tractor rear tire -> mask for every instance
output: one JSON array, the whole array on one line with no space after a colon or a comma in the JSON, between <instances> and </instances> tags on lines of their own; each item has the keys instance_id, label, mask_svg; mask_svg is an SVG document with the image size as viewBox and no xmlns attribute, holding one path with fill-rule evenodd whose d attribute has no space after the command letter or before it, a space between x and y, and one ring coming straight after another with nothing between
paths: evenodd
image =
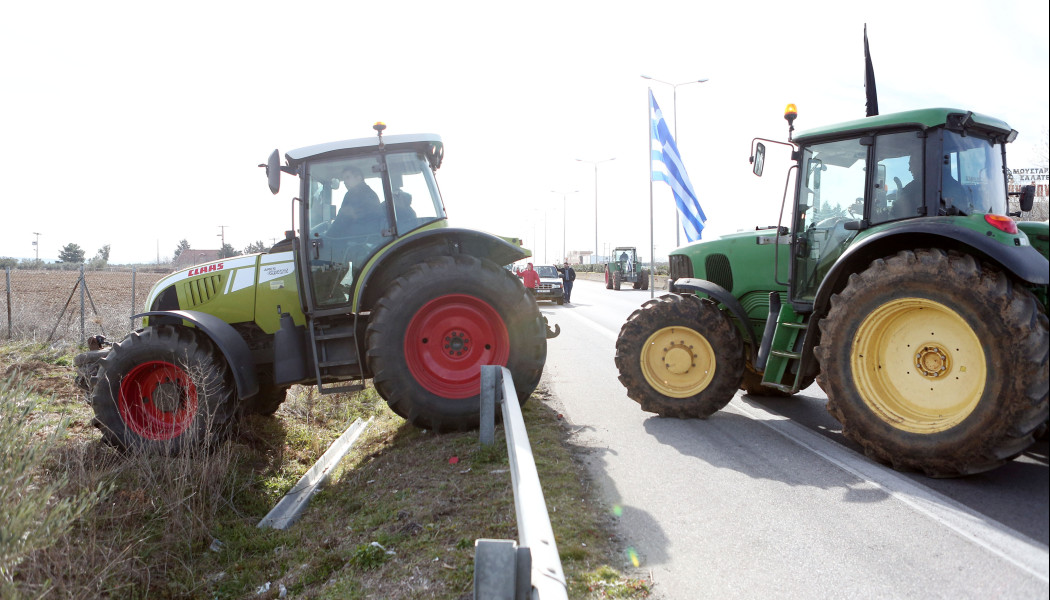
<instances>
[{"instance_id":1,"label":"tractor rear tire","mask_svg":"<svg viewBox=\"0 0 1050 600\"><path fill-rule=\"evenodd\" d=\"M628 396L640 404L642 409L665 417L686 418L705 418L721 409L732 399L740 385L744 367L743 345L739 332L729 319L713 302L690 295L668 294L647 302L630 316L621 329L616 344L615 362L620 374L618 379L627 389Z\"/></svg>"},{"instance_id":2,"label":"tractor rear tire","mask_svg":"<svg viewBox=\"0 0 1050 600\"><path fill-rule=\"evenodd\" d=\"M613 289L613 278L607 265L605 271L605 277L606 289Z\"/></svg>"},{"instance_id":3,"label":"tractor rear tire","mask_svg":"<svg viewBox=\"0 0 1050 600\"><path fill-rule=\"evenodd\" d=\"M524 404L538 384L546 358L546 327L535 301L518 278L489 261L466 255L434 257L416 266L394 281L376 304L366 334L367 360L374 386L393 411L417 427L441 432L471 429L479 426L481 365L503 365L510 370L519 402Z\"/></svg>"},{"instance_id":4,"label":"tractor rear tire","mask_svg":"<svg viewBox=\"0 0 1050 600\"><path fill-rule=\"evenodd\" d=\"M119 448L171 454L224 440L235 417L237 401L231 372L225 360L205 335L193 329L179 326L161 325L133 332L109 350L92 382L91 402L95 415L95 423L106 441Z\"/></svg>"},{"instance_id":5,"label":"tractor rear tire","mask_svg":"<svg viewBox=\"0 0 1050 600\"><path fill-rule=\"evenodd\" d=\"M1048 321L1034 296L1002 273L968 255L936 249L920 249L873 261L867 270L851 276L845 290L832 297L830 313L820 322L822 338L815 352L822 368L817 380L828 396L828 411L842 423L844 435L862 446L868 456L902 470L919 470L933 477L951 477L989 471L1024 451L1048 416Z\"/></svg>"}]
</instances>

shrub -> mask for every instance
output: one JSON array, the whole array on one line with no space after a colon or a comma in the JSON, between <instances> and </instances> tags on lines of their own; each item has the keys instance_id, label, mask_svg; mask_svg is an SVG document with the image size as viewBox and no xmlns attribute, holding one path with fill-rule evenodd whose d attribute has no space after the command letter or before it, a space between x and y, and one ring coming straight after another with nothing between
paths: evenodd
<instances>
[{"instance_id":1,"label":"shrub","mask_svg":"<svg viewBox=\"0 0 1050 600\"><path fill-rule=\"evenodd\" d=\"M63 475L48 480L42 468L49 452L61 440L66 423L62 422L48 432L44 431L45 426L35 413L39 403L17 379L10 378L0 384L0 596L7 597L15 594L12 580L15 569L31 553L48 547L64 534L81 515L95 504L99 495L99 489L83 491L72 496L62 496L59 492L69 483Z\"/></svg>"}]
</instances>

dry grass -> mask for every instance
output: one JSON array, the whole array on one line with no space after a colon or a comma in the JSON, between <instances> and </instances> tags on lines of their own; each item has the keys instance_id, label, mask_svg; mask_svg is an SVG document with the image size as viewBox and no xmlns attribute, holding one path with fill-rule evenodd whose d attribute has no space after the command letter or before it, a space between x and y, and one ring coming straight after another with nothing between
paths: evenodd
<instances>
[{"instance_id":1,"label":"dry grass","mask_svg":"<svg viewBox=\"0 0 1050 600\"><path fill-rule=\"evenodd\" d=\"M174 457L123 455L100 442L100 434L89 426L91 411L73 389L69 354L24 344L0 348L0 372L20 373L38 385L34 394L45 399L37 419L45 424L68 418L72 423L38 475L42 482L68 478L62 494L103 487L103 499L49 545L29 555L13 575L21 595L63 598L278 598L282 590L298 598L468 598L472 596L473 543L476 538L518 538L507 458L499 428L496 447L481 449L476 432L440 435L415 429L393 414L371 389L353 396L320 396L311 388L295 388L275 417L245 417L230 439L208 452L190 448ZM651 586L642 579L628 578L608 566L624 568L625 560L611 532L608 512L593 500L584 468L575 459L563 424L537 393L525 407L525 417L565 571L571 586L570 597L647 597ZM286 531L259 530L256 524L355 418L372 416L376 419L298 523Z\"/></svg>"}]
</instances>

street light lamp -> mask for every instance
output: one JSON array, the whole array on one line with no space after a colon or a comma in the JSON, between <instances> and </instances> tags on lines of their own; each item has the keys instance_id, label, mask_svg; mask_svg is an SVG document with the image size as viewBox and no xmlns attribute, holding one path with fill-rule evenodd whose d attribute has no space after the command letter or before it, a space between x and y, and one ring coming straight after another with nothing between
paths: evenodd
<instances>
[{"instance_id":1,"label":"street light lamp","mask_svg":"<svg viewBox=\"0 0 1050 600\"><path fill-rule=\"evenodd\" d=\"M675 143L678 144L679 142L677 134L677 114L676 110L677 102L677 87L690 84L708 82L707 78L679 83L672 83L656 79L646 75L641 75L642 78L671 86L673 91L673 107L674 135ZM676 246L680 246L680 222L677 207L675 211L676 223Z\"/></svg>"},{"instance_id":2,"label":"street light lamp","mask_svg":"<svg viewBox=\"0 0 1050 600\"><path fill-rule=\"evenodd\" d=\"M551 190L551 193L561 194L563 197L563 231L562 260L567 261L568 257L566 243L566 223L567 219L566 204L566 198L569 193L578 193L580 190L564 191L560 192L556 190Z\"/></svg>"},{"instance_id":3,"label":"street light lamp","mask_svg":"<svg viewBox=\"0 0 1050 600\"><path fill-rule=\"evenodd\" d=\"M574 159L580 162L592 163L594 167L594 172L595 204L595 254L591 264L596 264L598 253L598 164L610 161L615 160L615 157L594 161L590 161L578 158Z\"/></svg>"}]
</instances>

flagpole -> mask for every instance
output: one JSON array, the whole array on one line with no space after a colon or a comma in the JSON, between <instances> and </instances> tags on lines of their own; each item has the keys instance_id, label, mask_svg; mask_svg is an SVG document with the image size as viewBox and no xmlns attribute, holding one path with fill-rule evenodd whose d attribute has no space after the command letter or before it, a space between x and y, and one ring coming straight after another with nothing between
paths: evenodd
<instances>
[{"instance_id":1,"label":"flagpole","mask_svg":"<svg viewBox=\"0 0 1050 600\"><path fill-rule=\"evenodd\" d=\"M649 176L650 198L650 242L651 246L650 259L650 284L651 298L655 298L655 252L654 229L653 191L652 152L652 103L651 98L652 94L651 87L648 87L647 110L648 119L647 128L647 136L649 140Z\"/></svg>"}]
</instances>

